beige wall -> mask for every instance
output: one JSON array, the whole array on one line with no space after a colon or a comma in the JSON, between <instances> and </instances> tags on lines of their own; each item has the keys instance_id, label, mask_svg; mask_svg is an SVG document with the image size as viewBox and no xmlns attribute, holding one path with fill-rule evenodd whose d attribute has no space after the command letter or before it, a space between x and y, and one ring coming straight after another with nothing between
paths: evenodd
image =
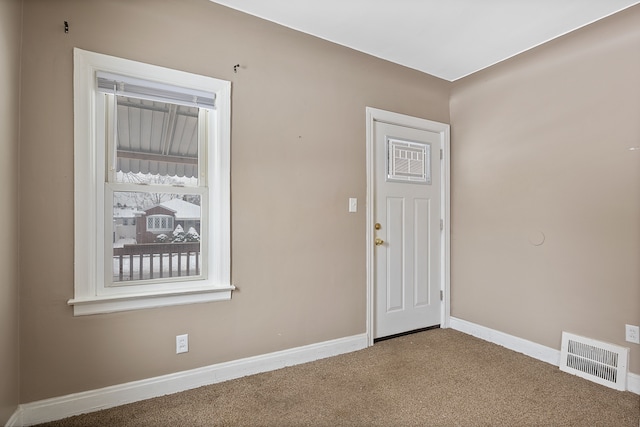
<instances>
[{"instance_id":1,"label":"beige wall","mask_svg":"<svg viewBox=\"0 0 640 427\"><path fill-rule=\"evenodd\" d=\"M20 379L19 298L19 264L18 251L19 247L18 232L19 222L18 209L19 203L18 192L19 160L18 156L19 138L19 88L21 21L22 8L20 0L0 0L0 85L2 92L0 99L0 201L0 222L3 231L0 241L0 271L2 275L0 282L0 425L4 425L14 412L19 402Z\"/></svg>"},{"instance_id":2,"label":"beige wall","mask_svg":"<svg viewBox=\"0 0 640 427\"><path fill-rule=\"evenodd\" d=\"M444 81L328 43L222 7L204 0L176 0L150 1L26 0L24 6L23 92L22 101L22 213L26 226L22 227L22 403L112 385L365 332L365 105L448 123L449 119L449 84ZM72 47L85 49L231 80L233 84L232 165L232 278L239 288L230 302L214 303L74 318L66 302L73 294L73 160ZM190 334L190 353L175 356L175 334ZM360 212L347 213L348 197L358 197ZM65 19L70 25L69 35L62 32ZM234 75L233 65L240 63L242 68Z\"/></svg>"},{"instance_id":3,"label":"beige wall","mask_svg":"<svg viewBox=\"0 0 640 427\"><path fill-rule=\"evenodd\" d=\"M453 84L451 98L452 148L452 315L559 350L562 330L631 347L631 372L640 373L640 346L624 342L624 323L640 325L640 152L628 148L640 146L640 5ZM539 230L547 237L543 244L535 247L528 240L537 241Z\"/></svg>"}]
</instances>

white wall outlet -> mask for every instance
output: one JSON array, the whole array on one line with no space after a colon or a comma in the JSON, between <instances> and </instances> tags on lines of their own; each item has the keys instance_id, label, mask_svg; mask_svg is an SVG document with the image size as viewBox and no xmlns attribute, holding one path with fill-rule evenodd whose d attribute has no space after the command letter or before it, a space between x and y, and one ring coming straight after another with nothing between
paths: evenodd
<instances>
[{"instance_id":1,"label":"white wall outlet","mask_svg":"<svg viewBox=\"0 0 640 427\"><path fill-rule=\"evenodd\" d=\"M625 327L625 337L626 341L638 344L640 344L640 327L638 326L626 324Z\"/></svg>"},{"instance_id":2,"label":"white wall outlet","mask_svg":"<svg viewBox=\"0 0 640 427\"><path fill-rule=\"evenodd\" d=\"M188 352L188 334L184 334L182 335L177 335L176 338L176 354L184 353Z\"/></svg>"}]
</instances>

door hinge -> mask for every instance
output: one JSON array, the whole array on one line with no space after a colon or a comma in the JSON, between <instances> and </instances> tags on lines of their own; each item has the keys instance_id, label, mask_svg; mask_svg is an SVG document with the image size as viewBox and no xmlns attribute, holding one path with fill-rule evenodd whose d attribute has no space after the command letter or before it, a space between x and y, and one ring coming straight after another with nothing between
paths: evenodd
<instances>
[{"instance_id":1,"label":"door hinge","mask_svg":"<svg viewBox=\"0 0 640 427\"><path fill-rule=\"evenodd\" d=\"M444 295L443 290L440 290L440 301L443 301Z\"/></svg>"},{"instance_id":2,"label":"door hinge","mask_svg":"<svg viewBox=\"0 0 640 427\"><path fill-rule=\"evenodd\" d=\"M440 159L443 159L443 149L440 149Z\"/></svg>"},{"instance_id":3,"label":"door hinge","mask_svg":"<svg viewBox=\"0 0 640 427\"><path fill-rule=\"evenodd\" d=\"M440 230L442 231L444 228L444 224L443 219L440 219Z\"/></svg>"}]
</instances>

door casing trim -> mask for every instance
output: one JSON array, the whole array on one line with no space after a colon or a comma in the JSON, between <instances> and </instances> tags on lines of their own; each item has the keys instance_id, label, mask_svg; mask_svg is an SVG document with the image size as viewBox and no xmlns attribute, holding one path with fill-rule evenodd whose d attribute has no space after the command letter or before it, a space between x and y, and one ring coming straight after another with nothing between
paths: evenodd
<instances>
[{"instance_id":1,"label":"door casing trim","mask_svg":"<svg viewBox=\"0 0 640 427\"><path fill-rule=\"evenodd\" d=\"M375 188L374 183L374 127L376 122L380 122L439 133L443 152L441 171L441 218L443 222L443 228L441 232L441 267L440 288L443 294L443 299L441 303L441 328L448 328L450 323L450 125L442 123L370 107L366 107L366 176L367 180L366 203L366 331L368 346L372 346L374 341L374 272L374 230L373 205Z\"/></svg>"}]
</instances>

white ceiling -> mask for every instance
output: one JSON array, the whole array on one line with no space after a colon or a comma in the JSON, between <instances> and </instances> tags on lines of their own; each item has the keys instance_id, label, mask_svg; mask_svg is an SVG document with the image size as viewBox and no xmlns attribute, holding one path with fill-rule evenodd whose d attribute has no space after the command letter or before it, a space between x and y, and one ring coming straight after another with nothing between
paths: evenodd
<instances>
[{"instance_id":1,"label":"white ceiling","mask_svg":"<svg viewBox=\"0 0 640 427\"><path fill-rule=\"evenodd\" d=\"M217 3L263 18L311 35L451 81L461 78L638 3L640 0L211 0Z\"/></svg>"}]
</instances>

